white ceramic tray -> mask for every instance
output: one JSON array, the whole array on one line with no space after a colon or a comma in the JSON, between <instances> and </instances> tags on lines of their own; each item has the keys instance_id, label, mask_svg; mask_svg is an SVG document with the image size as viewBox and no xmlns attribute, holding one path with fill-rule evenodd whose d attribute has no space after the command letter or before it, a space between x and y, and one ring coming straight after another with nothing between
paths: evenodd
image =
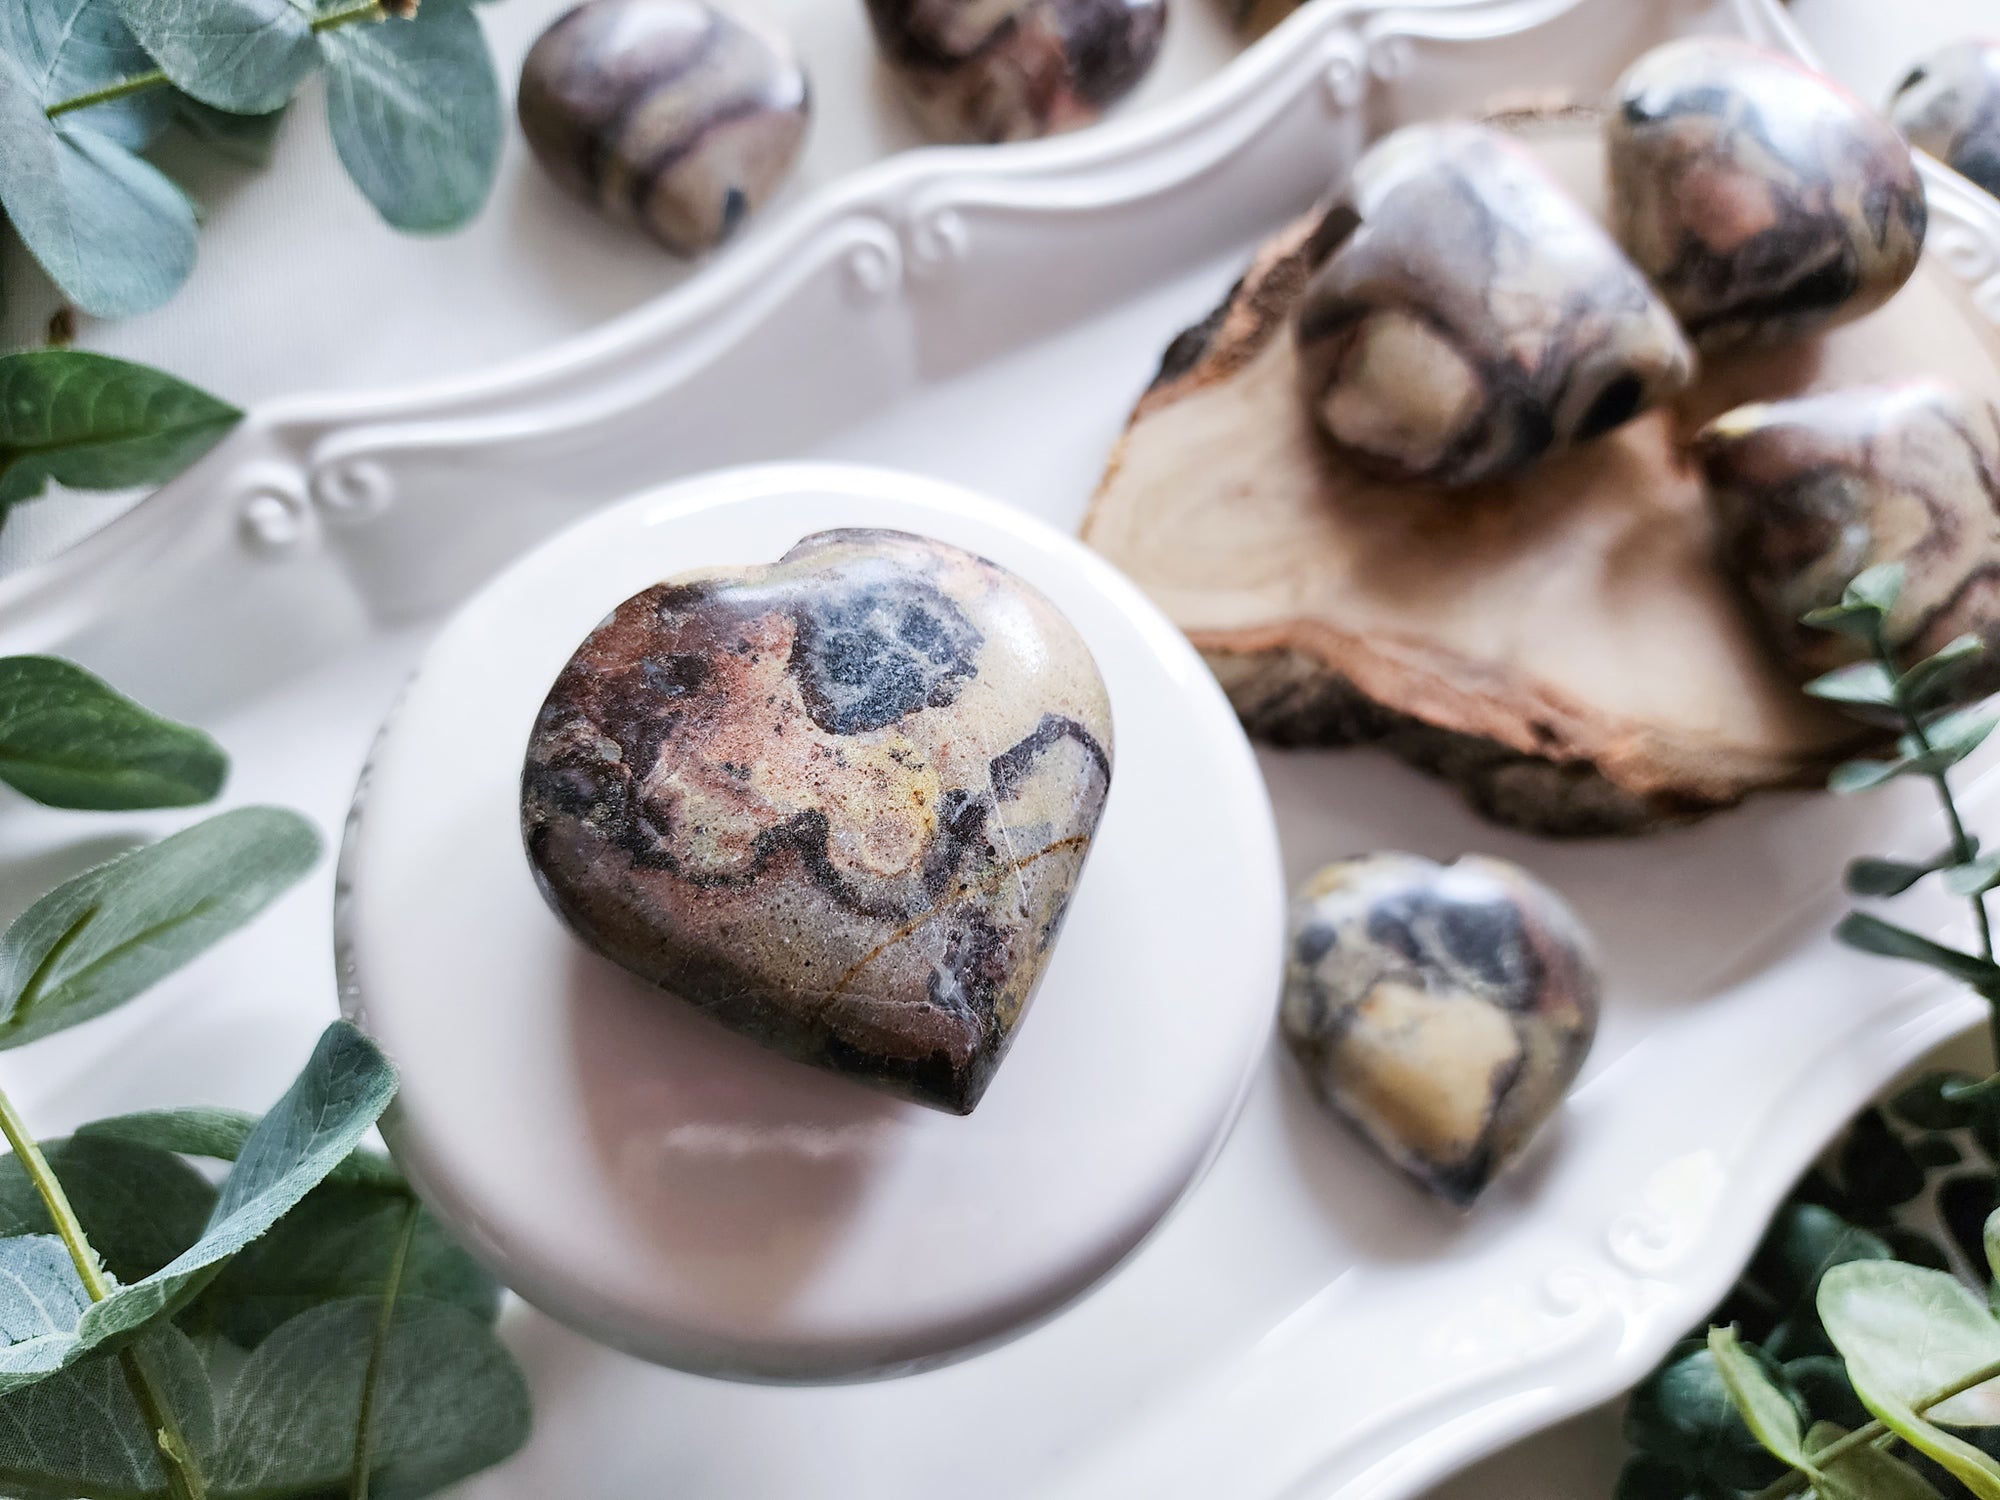
<instances>
[{"instance_id":1,"label":"white ceramic tray","mask_svg":"<svg viewBox=\"0 0 2000 1500\"><path fill-rule=\"evenodd\" d=\"M821 1391L738 1387L640 1366L518 1309L507 1324L537 1391L538 1435L521 1459L469 1487L487 1500L912 1496L1386 1500L1636 1379L1722 1292L1789 1180L1843 1117L1901 1065L1970 1019L1969 1007L1904 986L1903 970L1837 958L1825 934L1841 905L1834 874L1848 852L1928 845L1932 815L1915 792L1850 802L1778 796L1649 843L1557 845L1496 833L1432 783L1373 754L1264 756L1292 877L1352 850L1393 845L1444 857L1472 847L1522 860L1571 896L1609 949L1611 1001L1590 1071L1535 1155L1469 1220L1420 1201L1319 1113L1280 1057L1268 1057L1240 1123L1209 1177L1165 1228L1108 1284L1045 1328L963 1365L898 1382ZM1017 150L916 153L860 175L648 310L522 368L383 399L293 403L261 412L196 471L51 565L0 583L0 650L63 649L160 707L210 723L239 757L230 798L284 800L336 829L373 730L441 615L521 549L592 507L673 476L728 462L799 455L889 463L961 481L1073 527L1119 426L1171 334L1214 304L1257 239L1314 200L1369 133L1509 90L1602 90L1631 55L1671 32L1702 26L1779 36L1758 0L1450 0L1389 6L1327 2L1301 13L1202 91L1152 118ZM46 1131L113 1110L199 1099L266 1104L332 1011L329 869L250 932L136 1007L6 1061L7 1078ZM0 817L0 909L9 910L147 821L59 817L10 805ZM2000 262L2000 210L1939 173L1936 218L1944 260L1971 275Z\"/></svg>"}]
</instances>

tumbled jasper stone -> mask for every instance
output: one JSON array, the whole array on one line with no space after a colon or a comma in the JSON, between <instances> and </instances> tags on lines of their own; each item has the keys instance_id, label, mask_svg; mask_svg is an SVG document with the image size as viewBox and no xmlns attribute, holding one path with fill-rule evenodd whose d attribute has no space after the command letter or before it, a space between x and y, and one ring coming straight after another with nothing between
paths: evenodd
<instances>
[{"instance_id":1,"label":"tumbled jasper stone","mask_svg":"<svg viewBox=\"0 0 2000 1500\"><path fill-rule=\"evenodd\" d=\"M1040 137L1089 124L1138 84L1156 60L1164 29L1167 0L868 0L868 12L880 51L899 85L932 135L951 140L994 143Z\"/></svg>"},{"instance_id":2,"label":"tumbled jasper stone","mask_svg":"<svg viewBox=\"0 0 2000 1500\"><path fill-rule=\"evenodd\" d=\"M1992 194L2000 197L2000 40L1968 40L1943 49L1919 63L1900 85L1891 103L1891 121L1912 145L1924 150Z\"/></svg>"},{"instance_id":3,"label":"tumbled jasper stone","mask_svg":"<svg viewBox=\"0 0 2000 1500\"><path fill-rule=\"evenodd\" d=\"M1885 303L1906 282L1918 263L1928 221L1924 190L1908 147L1890 126L1837 85L1791 59L1726 37L1702 37L1673 42L1644 55L1619 82L1607 129L1613 225L1623 246L1660 291L1703 353L1780 343L1863 315Z\"/></svg>"},{"instance_id":4,"label":"tumbled jasper stone","mask_svg":"<svg viewBox=\"0 0 2000 1500\"><path fill-rule=\"evenodd\" d=\"M1460 1206L1469 1205L1551 1115L1578 1073L1595 1035L1602 987L1591 942L1563 900L1513 864L1471 855L1447 866L1406 853L1375 853L1328 865L1301 887L1292 904L1281 1031L1319 1096L1425 1190Z\"/></svg>"},{"instance_id":5,"label":"tumbled jasper stone","mask_svg":"<svg viewBox=\"0 0 2000 1500\"><path fill-rule=\"evenodd\" d=\"M522 816L527 851L546 898L587 945L750 1037L796 1058L942 1109L970 1113L995 1073L1050 956L1105 803L1113 760L1107 691L1086 644L1050 601L998 565L936 541L888 530L841 530L809 535L774 565L683 574L626 600L587 638L558 677L534 726L523 779Z\"/></svg>"},{"instance_id":6,"label":"tumbled jasper stone","mask_svg":"<svg viewBox=\"0 0 2000 1500\"><path fill-rule=\"evenodd\" d=\"M1687 384L1693 357L1671 316L1601 227L1515 141L1480 125L1449 122L1408 127L1381 141L1357 163L1348 191L1322 224L1313 252L1322 258L1297 312L1295 328L1306 397L1337 452L1371 472L1395 480L1465 485L1521 471L1553 449L1602 435Z\"/></svg>"},{"instance_id":7,"label":"tumbled jasper stone","mask_svg":"<svg viewBox=\"0 0 2000 1500\"><path fill-rule=\"evenodd\" d=\"M808 123L808 82L785 41L698 0L588 0L554 22L529 49L521 74L517 111L527 142L556 181L617 220L639 224L674 254L692 257L723 243L781 185L801 149Z\"/></svg>"},{"instance_id":8,"label":"tumbled jasper stone","mask_svg":"<svg viewBox=\"0 0 2000 1500\"><path fill-rule=\"evenodd\" d=\"M1715 515L1721 565L1739 584L1790 670L1804 680L1864 656L1864 643L1800 623L1806 612L1838 604L1847 585L1867 567L1901 561L1907 572L1900 600L1886 622L1889 644L1912 658L1933 652L1963 633L1979 635L1989 647L1981 668L1962 686L1965 697L1979 697L2000 688L2000 490L2000 414L1943 383L1924 381L1889 387L1849 390L1739 408L1715 420L1695 442Z\"/></svg>"}]
</instances>

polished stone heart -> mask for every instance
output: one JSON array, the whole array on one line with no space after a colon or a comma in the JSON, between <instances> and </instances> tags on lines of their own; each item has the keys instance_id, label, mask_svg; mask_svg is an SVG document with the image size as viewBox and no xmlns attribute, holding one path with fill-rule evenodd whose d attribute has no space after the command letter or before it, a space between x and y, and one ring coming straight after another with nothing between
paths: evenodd
<instances>
[{"instance_id":1,"label":"polished stone heart","mask_svg":"<svg viewBox=\"0 0 2000 1500\"><path fill-rule=\"evenodd\" d=\"M999 1066L1050 956L1108 795L1113 741L1107 692L1086 644L1051 601L996 564L932 540L885 530L842 530L810 535L774 565L686 574L629 598L587 638L560 674L533 728L524 776L521 813L529 857L547 900L588 945L762 1044L925 1104L970 1113Z\"/></svg>"},{"instance_id":2,"label":"polished stone heart","mask_svg":"<svg viewBox=\"0 0 2000 1500\"><path fill-rule=\"evenodd\" d=\"M1555 1110L1580 1069L1595 1034L1602 986L1589 939L1562 899L1510 863L1471 855L1447 866L1409 854L1379 853L1331 864L1306 883L1292 905L1282 1030L1318 1095L1421 1187L1459 1206L1470 1204Z\"/></svg>"},{"instance_id":3,"label":"polished stone heart","mask_svg":"<svg viewBox=\"0 0 2000 1500\"><path fill-rule=\"evenodd\" d=\"M1457 486L1518 474L1555 449L1595 439L1677 392L1689 381L1694 359L1672 316L1605 231L1523 147L1500 131L1460 121L1405 127L1370 149L1319 230L1310 253L1321 258L1297 310L1295 330L1305 397L1332 445L1358 467L1393 480Z\"/></svg>"},{"instance_id":4,"label":"polished stone heart","mask_svg":"<svg viewBox=\"0 0 2000 1500\"><path fill-rule=\"evenodd\" d=\"M1790 58L1724 37L1696 37L1670 43L1640 58L1620 82L1607 128L1614 225L1626 250L1655 283L1703 354L1781 343L1871 312L1903 286L1918 265L1928 223L1924 188L1907 145L1887 123L1834 83Z\"/></svg>"}]
</instances>

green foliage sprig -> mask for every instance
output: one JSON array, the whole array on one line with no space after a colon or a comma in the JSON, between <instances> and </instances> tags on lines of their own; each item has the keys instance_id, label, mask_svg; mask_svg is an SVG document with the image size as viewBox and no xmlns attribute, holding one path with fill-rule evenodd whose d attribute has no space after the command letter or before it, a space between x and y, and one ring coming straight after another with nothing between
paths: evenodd
<instances>
[{"instance_id":1,"label":"green foliage sprig","mask_svg":"<svg viewBox=\"0 0 2000 1500\"><path fill-rule=\"evenodd\" d=\"M410 232L439 232L462 226L483 206L495 175L502 133L501 91L471 0L8 0L5 0L0 15L0 203L35 259L73 304L99 316L125 316L158 307L185 281L195 261L196 211L184 192L141 154L176 127L239 158L259 157L292 97L314 72L325 73L331 134L348 174L389 225Z\"/></svg>"},{"instance_id":2,"label":"green foliage sprig","mask_svg":"<svg viewBox=\"0 0 2000 1500\"><path fill-rule=\"evenodd\" d=\"M392 1162L361 1143L396 1091L394 1069L362 1032L336 1021L284 1097L262 1118L211 1108L158 1111L98 1121L59 1141L38 1141L4 1090L0 1097L0 1376L0 1494L24 1500L307 1500L428 1495L508 1456L526 1439L530 1418L524 1379L494 1332L499 1288L423 1207ZM0 934L0 1055L126 1005L254 918L317 863L320 839L302 818L277 808L228 810L84 872L41 897ZM49 806L89 809L181 808L220 793L228 761L211 737L149 711L68 661L31 656L0 658L0 781ZM234 412L149 371L92 356L54 354L0 359L0 494L22 499L52 476L73 484L162 478L225 430Z\"/></svg>"},{"instance_id":3,"label":"green foliage sprig","mask_svg":"<svg viewBox=\"0 0 2000 1500\"><path fill-rule=\"evenodd\" d=\"M1793 1196L1706 1337L1682 1345L1632 1397L1626 1433L1638 1453L1620 1478L1619 1500L1781 1500L1811 1493L1823 1500L1938 1500L1949 1494L2000 1500L2000 1139L2000 1073L1982 1080L1931 1074L1901 1093L1886 1115L1872 1110L1851 1127L1835 1176L1816 1172ZM1848 889L1860 897L1897 897L1933 876L1970 907L1976 947L1949 946L1868 912L1852 912L1836 929L1842 941L1863 952L1918 962L1970 987L1988 1002L1995 1057L2000 1060L2000 972L1987 898L2000 884L2000 855L1983 853L1954 797L1949 773L1992 734L2000 718L1983 708L1957 706L1984 648L1968 636L1905 668L1889 646L1887 620L1901 593L1903 570L1891 565L1862 573L1837 605L1805 619L1860 643L1864 659L1812 682L1806 691L1896 730L1894 754L1838 766L1828 783L1835 792L1858 793L1910 775L1934 785L1948 839L1929 860L1860 858L1847 870ZM1935 1173L1946 1173L1929 1208L1956 1250L1905 1221Z\"/></svg>"}]
</instances>

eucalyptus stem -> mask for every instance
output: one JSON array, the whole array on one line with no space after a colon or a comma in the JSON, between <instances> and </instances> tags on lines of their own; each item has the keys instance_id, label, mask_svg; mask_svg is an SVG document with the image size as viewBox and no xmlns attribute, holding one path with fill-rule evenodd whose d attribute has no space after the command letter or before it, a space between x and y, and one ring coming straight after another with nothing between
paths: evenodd
<instances>
[{"instance_id":1,"label":"eucalyptus stem","mask_svg":"<svg viewBox=\"0 0 2000 1500\"><path fill-rule=\"evenodd\" d=\"M114 101L171 84L171 80L163 70L155 69L111 82L93 90L47 105L45 115L52 119L71 112ZM356 4L314 16L310 23L311 31L319 33L357 22L381 21L388 13L383 0L362 0Z\"/></svg>"},{"instance_id":2,"label":"eucalyptus stem","mask_svg":"<svg viewBox=\"0 0 2000 1500\"><path fill-rule=\"evenodd\" d=\"M2000 1361L1994 1361L1912 1403L1910 1408L1919 1415L1991 1380L2000 1379ZM1890 1434L1885 1424L1877 1420L1856 1429L1812 1455L1815 1466L1826 1467L1857 1448L1875 1443ZM1787 1475L1753 1496L1751 1500L1781 1500L1803 1493L1812 1482L1801 1470L1793 1469Z\"/></svg>"},{"instance_id":3,"label":"eucalyptus stem","mask_svg":"<svg viewBox=\"0 0 2000 1500\"><path fill-rule=\"evenodd\" d=\"M1903 679L1879 620L1871 634L1875 654L1894 686L1895 704L1919 756L1928 759L1934 751L1921 715L1905 690ZM1963 866L1975 859L1975 849L1953 796L1945 769L1926 772L1934 787L1950 832L1954 862ZM1974 892L1969 899L1978 933L1981 955L1989 964L1995 960L1994 934L1984 892ZM1989 1037L1996 1067L2000 1067L2000 993L1982 989L1980 993L1989 1006Z\"/></svg>"},{"instance_id":4,"label":"eucalyptus stem","mask_svg":"<svg viewBox=\"0 0 2000 1500\"><path fill-rule=\"evenodd\" d=\"M379 1381L393 1325L395 1307L419 1219L420 1202L412 1195L407 1202L402 1223L384 1285L381 1304L366 1367L358 1414L350 1490L351 1500L368 1500L374 1441L374 1421Z\"/></svg>"},{"instance_id":5,"label":"eucalyptus stem","mask_svg":"<svg viewBox=\"0 0 2000 1500\"><path fill-rule=\"evenodd\" d=\"M40 1147L4 1090L0 1090L0 1131L23 1168L70 1255L84 1289L93 1303L104 1301L114 1289L73 1208ZM164 1401L136 1349L129 1346L119 1352L121 1372L149 1430L156 1435L173 1500L207 1500L205 1479L168 1404Z\"/></svg>"}]
</instances>

